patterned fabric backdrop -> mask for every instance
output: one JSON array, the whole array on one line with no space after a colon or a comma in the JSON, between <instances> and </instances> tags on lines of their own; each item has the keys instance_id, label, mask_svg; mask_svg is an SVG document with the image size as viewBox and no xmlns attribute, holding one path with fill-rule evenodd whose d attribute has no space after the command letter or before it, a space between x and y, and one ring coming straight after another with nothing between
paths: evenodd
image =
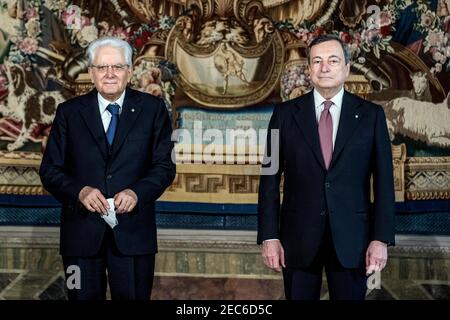
<instances>
[{"instance_id":1,"label":"patterned fabric backdrop","mask_svg":"<svg viewBox=\"0 0 450 320\"><path fill-rule=\"evenodd\" d=\"M305 47L316 36L326 33L336 34L351 46L353 71L346 88L384 106L393 145L405 144L407 156L435 158L444 174L443 183L437 189L449 189L450 115L450 0L358 0L180 0L167 1L155 0L72 1L62 0L7 0L0 3L0 156L14 159L14 153L40 154L45 146L57 105L69 97L86 92L92 88L87 72L86 47L96 38L106 35L116 36L128 41L134 49L134 73L131 86L163 98L177 127L183 126L183 121L204 113L189 113L191 109L209 112L209 120L214 119L211 115L260 115L253 106L264 108L276 101L291 99L311 89L305 58Z\"/></svg>"}]
</instances>

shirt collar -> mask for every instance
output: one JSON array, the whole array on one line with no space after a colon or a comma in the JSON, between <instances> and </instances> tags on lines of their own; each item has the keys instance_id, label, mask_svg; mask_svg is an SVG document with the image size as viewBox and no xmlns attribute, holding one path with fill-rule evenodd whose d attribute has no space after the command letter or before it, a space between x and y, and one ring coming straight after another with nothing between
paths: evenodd
<instances>
[{"instance_id":1,"label":"shirt collar","mask_svg":"<svg viewBox=\"0 0 450 320\"><path fill-rule=\"evenodd\" d=\"M333 103L335 105L339 108L341 107L342 103L343 96L344 92L344 88L342 87L340 91L334 96L330 99ZM322 108L321 107L323 103L326 99L322 96L321 95L318 91L314 89L313 92L314 96L314 100L316 109Z\"/></svg>"},{"instance_id":2,"label":"shirt collar","mask_svg":"<svg viewBox=\"0 0 450 320\"><path fill-rule=\"evenodd\" d=\"M100 93L97 94L100 111L100 114L102 114L106 109L109 104L111 104L115 103L119 105L119 112L121 112L126 90L124 90L124 91L116 101L112 102L111 102L103 97Z\"/></svg>"}]
</instances>

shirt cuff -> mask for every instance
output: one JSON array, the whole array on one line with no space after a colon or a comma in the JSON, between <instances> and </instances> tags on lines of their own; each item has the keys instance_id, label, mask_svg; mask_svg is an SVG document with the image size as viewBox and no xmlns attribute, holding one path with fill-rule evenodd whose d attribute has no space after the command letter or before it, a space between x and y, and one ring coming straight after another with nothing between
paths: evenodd
<instances>
[{"instance_id":1,"label":"shirt cuff","mask_svg":"<svg viewBox=\"0 0 450 320\"><path fill-rule=\"evenodd\" d=\"M275 238L273 239L267 239L263 241L263 245L264 243L265 242L274 241L278 241L280 240Z\"/></svg>"}]
</instances>

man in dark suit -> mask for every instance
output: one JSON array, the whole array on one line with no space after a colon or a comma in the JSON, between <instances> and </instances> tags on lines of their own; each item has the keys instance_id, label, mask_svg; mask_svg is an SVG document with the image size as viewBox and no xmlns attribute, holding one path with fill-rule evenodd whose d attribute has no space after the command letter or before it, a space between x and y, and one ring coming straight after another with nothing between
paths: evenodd
<instances>
[{"instance_id":1,"label":"man in dark suit","mask_svg":"<svg viewBox=\"0 0 450 320\"><path fill-rule=\"evenodd\" d=\"M127 42L114 38L101 38L91 43L88 49L89 73L96 88L87 94L69 100L58 107L40 169L40 174L43 185L54 197L62 203L60 245L65 270L74 270L68 266L79 267L81 286L68 287L69 299L106 299L106 269L112 299L150 299L154 272L155 255L157 248L155 213L155 201L172 182L175 175L175 166L171 158L173 145L171 141L171 125L164 102L159 98L127 88L132 75L132 50ZM118 224L112 228L102 218L110 207L107 198L115 209Z\"/></svg>"},{"instance_id":2,"label":"man in dark suit","mask_svg":"<svg viewBox=\"0 0 450 320\"><path fill-rule=\"evenodd\" d=\"M350 72L349 54L347 46L337 37L326 35L314 39L308 47L308 62L314 90L296 99L276 105L270 121L266 152L273 159L278 158L279 167L273 175L269 169L276 161L264 164L260 182L258 210L258 244L262 244L262 256L265 265L278 272L283 271L286 299L320 299L323 267L326 271L330 299L364 299L366 292L366 273L380 271L385 267L387 259L387 245L394 245L394 222L395 206L391 149L383 108L343 90L344 83ZM282 171L284 175L283 201L280 209L280 182ZM373 179L374 204L371 206L371 175ZM278 144L270 144L273 134L278 134Z\"/></svg>"}]
</instances>

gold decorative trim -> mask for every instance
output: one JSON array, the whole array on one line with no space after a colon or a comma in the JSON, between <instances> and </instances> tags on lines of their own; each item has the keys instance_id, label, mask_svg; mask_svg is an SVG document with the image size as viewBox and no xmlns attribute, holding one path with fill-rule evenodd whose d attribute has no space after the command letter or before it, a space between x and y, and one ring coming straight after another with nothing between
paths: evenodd
<instances>
[{"instance_id":1,"label":"gold decorative trim","mask_svg":"<svg viewBox=\"0 0 450 320\"><path fill-rule=\"evenodd\" d=\"M450 199L450 157L411 157L406 160L405 165L405 195L407 200L445 200Z\"/></svg>"},{"instance_id":2,"label":"gold decorative trim","mask_svg":"<svg viewBox=\"0 0 450 320\"><path fill-rule=\"evenodd\" d=\"M0 194L15 195L42 195L47 194L42 186L33 186L13 185L0 185Z\"/></svg>"},{"instance_id":3,"label":"gold decorative trim","mask_svg":"<svg viewBox=\"0 0 450 320\"><path fill-rule=\"evenodd\" d=\"M437 170L450 170L450 157L408 157L405 163L405 167L411 171Z\"/></svg>"},{"instance_id":4,"label":"gold decorative trim","mask_svg":"<svg viewBox=\"0 0 450 320\"><path fill-rule=\"evenodd\" d=\"M374 91L373 90L371 85L365 77L365 76L361 75L351 74L348 78L344 85L345 89L348 91L365 99L367 99L368 95L372 93Z\"/></svg>"},{"instance_id":5,"label":"gold decorative trim","mask_svg":"<svg viewBox=\"0 0 450 320\"><path fill-rule=\"evenodd\" d=\"M226 165L184 164L177 164L177 175L171 187L169 187L160 199L165 201L184 202L226 203L243 204L256 204L258 200L258 196L260 164ZM392 146L396 201L404 201L404 164L406 157L406 146L403 144L398 146ZM281 193L283 189L281 182L280 189Z\"/></svg>"},{"instance_id":6,"label":"gold decorative trim","mask_svg":"<svg viewBox=\"0 0 450 320\"><path fill-rule=\"evenodd\" d=\"M0 165L19 166L35 167L39 167L42 159L42 154L34 152L21 152L16 151L14 152L0 151Z\"/></svg>"},{"instance_id":7,"label":"gold decorative trim","mask_svg":"<svg viewBox=\"0 0 450 320\"><path fill-rule=\"evenodd\" d=\"M240 204L257 203L257 195L259 183L259 179L260 165L220 165L188 164L178 164L176 178L172 184L159 199L164 201L185 202L222 203L229 203Z\"/></svg>"},{"instance_id":8,"label":"gold decorative trim","mask_svg":"<svg viewBox=\"0 0 450 320\"><path fill-rule=\"evenodd\" d=\"M436 191L430 190L426 190L428 191L406 191L406 199L409 200L445 200L450 199L450 190L446 191L434 190Z\"/></svg>"},{"instance_id":9,"label":"gold decorative trim","mask_svg":"<svg viewBox=\"0 0 450 320\"><path fill-rule=\"evenodd\" d=\"M186 95L199 104L210 107L225 108L242 107L255 104L262 101L269 96L278 84L279 79L281 75L281 71L283 66L283 54L277 54L284 51L282 41L280 36L277 33L273 38L273 48L272 48L274 59L270 76L257 88L251 92L243 95L232 95L216 96L203 93L186 80L184 76L181 73L178 78L177 83ZM174 50L170 49L166 54L169 59L173 61L176 59L174 55ZM171 48L178 42L172 43L169 42L167 48Z\"/></svg>"},{"instance_id":10,"label":"gold decorative trim","mask_svg":"<svg viewBox=\"0 0 450 320\"><path fill-rule=\"evenodd\" d=\"M236 108L255 104L262 101L270 95L277 86L282 72L284 61L284 42L279 32L268 18L262 12L264 8L258 1L241 0L235 1L224 1L198 0L190 3L200 9L199 15L194 19L189 16L182 16L178 17L175 27L169 32L165 49L165 57L177 65L179 72L176 81L179 88L192 100L204 107L227 108ZM203 68L207 66L211 69L207 73L209 77L198 77L193 69ZM213 31L217 32L217 38L212 37ZM250 12L259 14L254 16ZM243 70L248 70L246 75Z\"/></svg>"},{"instance_id":11,"label":"gold decorative trim","mask_svg":"<svg viewBox=\"0 0 450 320\"><path fill-rule=\"evenodd\" d=\"M69 89L70 90L74 92L76 96L86 94L91 91L94 87L94 85L90 79L90 78L87 73L85 74L80 74L79 77L76 82L72 83L71 83L67 85Z\"/></svg>"},{"instance_id":12,"label":"gold decorative trim","mask_svg":"<svg viewBox=\"0 0 450 320\"><path fill-rule=\"evenodd\" d=\"M177 164L177 176L172 184L161 197L160 200L178 202L230 203L239 204L257 204L260 168L260 164L227 164L221 165L199 164ZM404 145L392 147L394 170L394 180L396 197L396 201L413 200L445 200L450 199L450 157L418 157L406 158L406 149ZM47 194L40 183L38 172L41 159L41 154L29 152L8 152L0 151L0 168L2 181L0 185L0 193L12 195L42 195Z\"/></svg>"}]
</instances>

